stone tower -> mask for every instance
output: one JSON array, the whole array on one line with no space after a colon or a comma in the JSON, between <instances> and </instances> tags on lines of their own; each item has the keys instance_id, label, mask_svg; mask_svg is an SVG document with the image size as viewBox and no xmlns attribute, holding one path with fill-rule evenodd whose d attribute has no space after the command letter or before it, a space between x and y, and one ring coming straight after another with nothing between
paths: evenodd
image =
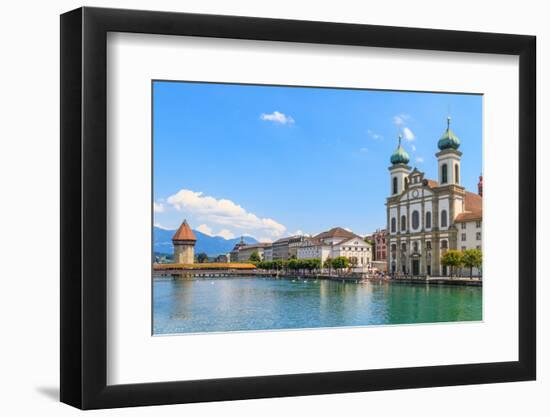
<instances>
[{"instance_id":1,"label":"stone tower","mask_svg":"<svg viewBox=\"0 0 550 417\"><path fill-rule=\"evenodd\" d=\"M194 247L196 242L196 238L193 232L188 224L185 219L174 235L172 239L174 250L174 263L185 264L194 264Z\"/></svg>"}]
</instances>

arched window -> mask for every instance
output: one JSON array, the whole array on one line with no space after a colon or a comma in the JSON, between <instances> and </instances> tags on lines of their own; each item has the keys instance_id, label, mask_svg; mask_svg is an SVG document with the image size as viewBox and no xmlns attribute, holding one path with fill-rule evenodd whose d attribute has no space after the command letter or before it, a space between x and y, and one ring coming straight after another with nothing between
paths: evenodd
<instances>
[{"instance_id":1,"label":"arched window","mask_svg":"<svg viewBox=\"0 0 550 417\"><path fill-rule=\"evenodd\" d=\"M459 184L460 180L459 182L459 165L457 164L455 164L455 183L458 184Z\"/></svg>"},{"instance_id":2,"label":"arched window","mask_svg":"<svg viewBox=\"0 0 550 417\"><path fill-rule=\"evenodd\" d=\"M403 215L401 217L401 231L406 231L406 217L407 216Z\"/></svg>"},{"instance_id":3,"label":"arched window","mask_svg":"<svg viewBox=\"0 0 550 417\"><path fill-rule=\"evenodd\" d=\"M392 218L391 221L391 232L394 233L396 232L396 218Z\"/></svg>"},{"instance_id":4,"label":"arched window","mask_svg":"<svg viewBox=\"0 0 550 417\"><path fill-rule=\"evenodd\" d=\"M429 212L426 212L425 227L426 228L431 228L431 212L427 211Z\"/></svg>"},{"instance_id":5,"label":"arched window","mask_svg":"<svg viewBox=\"0 0 550 417\"><path fill-rule=\"evenodd\" d=\"M418 229L419 225L419 213L416 209L412 214L412 227L414 230Z\"/></svg>"},{"instance_id":6,"label":"arched window","mask_svg":"<svg viewBox=\"0 0 550 417\"><path fill-rule=\"evenodd\" d=\"M442 210L441 213L441 227L447 227L447 212L446 210Z\"/></svg>"},{"instance_id":7,"label":"arched window","mask_svg":"<svg viewBox=\"0 0 550 417\"><path fill-rule=\"evenodd\" d=\"M397 194L397 189L398 185L397 182L397 177L394 177L392 183L393 181L393 194Z\"/></svg>"},{"instance_id":8,"label":"arched window","mask_svg":"<svg viewBox=\"0 0 550 417\"><path fill-rule=\"evenodd\" d=\"M441 182L442 184L447 183L448 179L448 169L447 164L443 164L441 168Z\"/></svg>"}]
</instances>

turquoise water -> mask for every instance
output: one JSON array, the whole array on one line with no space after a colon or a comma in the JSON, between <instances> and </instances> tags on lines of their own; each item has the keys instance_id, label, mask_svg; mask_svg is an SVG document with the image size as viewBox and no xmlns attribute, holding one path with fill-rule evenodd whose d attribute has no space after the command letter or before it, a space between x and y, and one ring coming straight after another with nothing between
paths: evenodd
<instances>
[{"instance_id":1,"label":"turquoise water","mask_svg":"<svg viewBox=\"0 0 550 417\"><path fill-rule=\"evenodd\" d=\"M342 282L336 281L263 278L259 277L243 278L157 279L153 280L153 334L213 332L330 327L463 321L478 321L482 319L482 288L469 286L441 286L437 285L361 282Z\"/></svg>"}]
</instances>

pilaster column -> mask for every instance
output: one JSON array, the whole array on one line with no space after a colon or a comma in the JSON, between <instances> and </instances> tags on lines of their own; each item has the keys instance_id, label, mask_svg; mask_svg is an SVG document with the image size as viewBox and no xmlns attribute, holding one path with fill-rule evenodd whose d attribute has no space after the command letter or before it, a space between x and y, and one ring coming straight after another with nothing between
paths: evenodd
<instances>
[{"instance_id":1,"label":"pilaster column","mask_svg":"<svg viewBox=\"0 0 550 417\"><path fill-rule=\"evenodd\" d=\"M437 194L432 201L432 221L433 225L432 230L432 276L440 276L440 250L439 227L439 221L440 217L439 208L439 200Z\"/></svg>"}]
</instances>

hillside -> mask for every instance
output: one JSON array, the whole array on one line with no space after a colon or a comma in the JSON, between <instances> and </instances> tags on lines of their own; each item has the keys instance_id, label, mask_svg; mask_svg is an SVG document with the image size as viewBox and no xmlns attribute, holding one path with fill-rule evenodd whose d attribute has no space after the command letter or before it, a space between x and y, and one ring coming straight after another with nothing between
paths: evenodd
<instances>
[{"instance_id":1,"label":"hillside","mask_svg":"<svg viewBox=\"0 0 550 417\"><path fill-rule=\"evenodd\" d=\"M232 250L236 243L240 242L240 238L228 239L217 236L210 236L196 230L192 230L197 239L195 250L195 254L204 252L209 256L215 256L228 253ZM153 229L153 249L155 253L172 254L173 248L171 239L175 232L175 230L168 230L155 227ZM245 236L243 240L247 243L257 243L257 240L249 236Z\"/></svg>"}]
</instances>

